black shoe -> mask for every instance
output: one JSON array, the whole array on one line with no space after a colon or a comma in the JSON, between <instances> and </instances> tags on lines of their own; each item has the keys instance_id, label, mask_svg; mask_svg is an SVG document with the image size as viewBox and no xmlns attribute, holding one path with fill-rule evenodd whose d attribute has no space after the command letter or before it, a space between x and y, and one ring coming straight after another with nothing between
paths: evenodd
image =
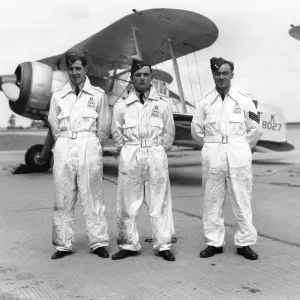
<instances>
[{"instance_id":1,"label":"black shoe","mask_svg":"<svg viewBox=\"0 0 300 300\"><path fill-rule=\"evenodd\" d=\"M244 256L246 259L253 260L257 260L258 258L258 254L254 251L248 246L244 246L244 247L237 248L237 254Z\"/></svg>"},{"instance_id":2,"label":"black shoe","mask_svg":"<svg viewBox=\"0 0 300 300\"><path fill-rule=\"evenodd\" d=\"M94 248L93 253L94 253L98 255L98 256L103 258L107 258L109 257L109 253L105 247L99 247L95 249Z\"/></svg>"},{"instance_id":3,"label":"black shoe","mask_svg":"<svg viewBox=\"0 0 300 300\"><path fill-rule=\"evenodd\" d=\"M65 256L72 254L72 252L70 251L56 251L52 256L51 258L54 259L59 259L64 257Z\"/></svg>"},{"instance_id":4,"label":"black shoe","mask_svg":"<svg viewBox=\"0 0 300 300\"><path fill-rule=\"evenodd\" d=\"M138 251L134 251L121 249L121 250L116 253L113 255L112 256L112 260L118 260L123 259L129 256L134 256L138 254Z\"/></svg>"},{"instance_id":5,"label":"black shoe","mask_svg":"<svg viewBox=\"0 0 300 300\"><path fill-rule=\"evenodd\" d=\"M158 252L159 256L161 256L164 260L171 261L175 261L175 257L170 250L163 250Z\"/></svg>"},{"instance_id":6,"label":"black shoe","mask_svg":"<svg viewBox=\"0 0 300 300\"><path fill-rule=\"evenodd\" d=\"M200 252L200 257L205 258L211 257L215 255L215 254L219 254L223 252L223 247L219 247L209 246L207 248Z\"/></svg>"}]
</instances>

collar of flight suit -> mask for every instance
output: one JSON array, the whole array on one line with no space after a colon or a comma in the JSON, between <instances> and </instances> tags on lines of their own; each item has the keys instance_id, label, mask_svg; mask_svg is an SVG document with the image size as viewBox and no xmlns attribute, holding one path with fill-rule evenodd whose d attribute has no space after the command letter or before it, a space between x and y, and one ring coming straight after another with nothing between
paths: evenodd
<instances>
[{"instance_id":1,"label":"collar of flight suit","mask_svg":"<svg viewBox=\"0 0 300 300\"><path fill-rule=\"evenodd\" d=\"M143 94L144 96L144 98L148 99L148 98L150 94L150 88L147 92L143 93L138 93L135 89L135 92L138 97L138 99L140 95ZM146 97L146 95L147 93L148 97Z\"/></svg>"},{"instance_id":2,"label":"collar of flight suit","mask_svg":"<svg viewBox=\"0 0 300 300\"><path fill-rule=\"evenodd\" d=\"M84 91L92 95L93 95L93 89L90 82L89 78L86 75L85 78L85 82L83 86L82 91ZM65 84L65 85L62 90L62 97L64 97L68 94L72 92L74 92L71 85L70 80Z\"/></svg>"},{"instance_id":3,"label":"collar of flight suit","mask_svg":"<svg viewBox=\"0 0 300 300\"><path fill-rule=\"evenodd\" d=\"M234 101L237 102L238 94L238 93L235 89L231 87L229 91L226 95ZM214 89L211 93L212 97L211 102L211 104L213 104L219 96L221 99L221 96L216 89L215 87Z\"/></svg>"},{"instance_id":4,"label":"collar of flight suit","mask_svg":"<svg viewBox=\"0 0 300 300\"><path fill-rule=\"evenodd\" d=\"M134 88L126 99L125 101L126 105L128 105L136 101L140 101ZM157 101L159 100L157 92L155 88L151 85L150 91L147 100L153 100Z\"/></svg>"}]
</instances>

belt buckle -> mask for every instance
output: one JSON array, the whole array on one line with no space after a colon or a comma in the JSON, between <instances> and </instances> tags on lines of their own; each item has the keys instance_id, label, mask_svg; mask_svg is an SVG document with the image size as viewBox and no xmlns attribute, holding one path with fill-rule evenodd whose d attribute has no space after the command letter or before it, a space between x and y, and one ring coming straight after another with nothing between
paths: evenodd
<instances>
[{"instance_id":1,"label":"belt buckle","mask_svg":"<svg viewBox=\"0 0 300 300\"><path fill-rule=\"evenodd\" d=\"M222 144L227 144L228 142L228 136L227 135L223 135L222 138Z\"/></svg>"},{"instance_id":2,"label":"belt buckle","mask_svg":"<svg viewBox=\"0 0 300 300\"><path fill-rule=\"evenodd\" d=\"M141 148L146 148L147 146L146 140L144 139L142 139L141 142Z\"/></svg>"},{"instance_id":3,"label":"belt buckle","mask_svg":"<svg viewBox=\"0 0 300 300\"><path fill-rule=\"evenodd\" d=\"M77 137L77 132L73 131L72 130L71 139L76 139Z\"/></svg>"}]
</instances>

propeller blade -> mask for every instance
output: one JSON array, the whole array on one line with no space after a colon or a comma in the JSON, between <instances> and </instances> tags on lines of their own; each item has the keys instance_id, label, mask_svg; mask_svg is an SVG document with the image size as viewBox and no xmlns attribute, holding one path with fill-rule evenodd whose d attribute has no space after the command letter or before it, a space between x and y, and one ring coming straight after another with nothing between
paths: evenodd
<instances>
[{"instance_id":1,"label":"propeller blade","mask_svg":"<svg viewBox=\"0 0 300 300\"><path fill-rule=\"evenodd\" d=\"M15 75L3 75L5 76L0 76L0 89L5 95L9 100L14 102L17 101L20 95L20 89L17 84L17 76Z\"/></svg>"}]
</instances>

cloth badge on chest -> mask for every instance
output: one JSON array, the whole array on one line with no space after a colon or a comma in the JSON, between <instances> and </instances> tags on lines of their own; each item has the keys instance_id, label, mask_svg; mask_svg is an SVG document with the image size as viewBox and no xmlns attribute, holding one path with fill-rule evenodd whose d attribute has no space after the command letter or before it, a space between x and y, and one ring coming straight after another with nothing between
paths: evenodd
<instances>
[{"instance_id":1,"label":"cloth badge on chest","mask_svg":"<svg viewBox=\"0 0 300 300\"><path fill-rule=\"evenodd\" d=\"M93 108L95 108L95 103L93 97L94 96L91 96L88 102L88 107Z\"/></svg>"},{"instance_id":2,"label":"cloth badge on chest","mask_svg":"<svg viewBox=\"0 0 300 300\"><path fill-rule=\"evenodd\" d=\"M233 110L234 115L235 114L240 114L241 112L241 108L239 104L237 103L236 102Z\"/></svg>"},{"instance_id":3,"label":"cloth badge on chest","mask_svg":"<svg viewBox=\"0 0 300 300\"><path fill-rule=\"evenodd\" d=\"M152 111L152 112L151 116L155 117L159 117L160 113L159 114L159 109L158 105L155 105Z\"/></svg>"}]
</instances>

